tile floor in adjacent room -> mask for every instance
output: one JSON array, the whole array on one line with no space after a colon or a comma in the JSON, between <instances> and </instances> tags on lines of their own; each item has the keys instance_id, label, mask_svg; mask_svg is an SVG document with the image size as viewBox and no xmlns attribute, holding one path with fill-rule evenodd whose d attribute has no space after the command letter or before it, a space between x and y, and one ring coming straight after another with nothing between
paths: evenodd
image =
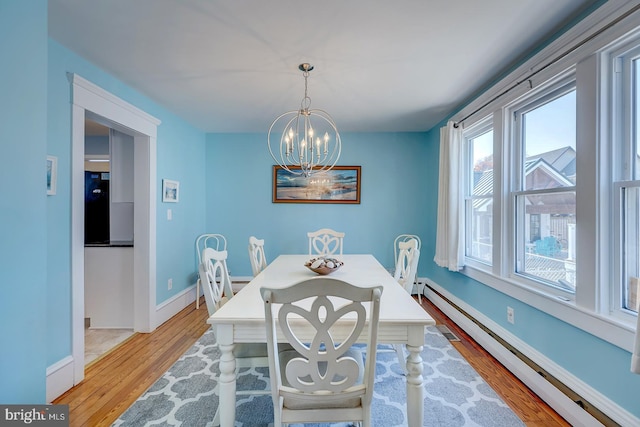
<instances>
[{"instance_id":1,"label":"tile floor in adjacent room","mask_svg":"<svg viewBox=\"0 0 640 427\"><path fill-rule=\"evenodd\" d=\"M109 351L134 334L133 329L95 329L85 328L85 365L87 365Z\"/></svg>"}]
</instances>

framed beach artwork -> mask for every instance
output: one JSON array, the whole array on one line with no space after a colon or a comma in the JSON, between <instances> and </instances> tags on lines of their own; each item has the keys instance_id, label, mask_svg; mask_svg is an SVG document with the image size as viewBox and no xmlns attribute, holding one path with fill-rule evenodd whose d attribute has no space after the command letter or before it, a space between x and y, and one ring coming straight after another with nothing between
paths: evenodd
<instances>
[{"instance_id":1,"label":"framed beach artwork","mask_svg":"<svg viewBox=\"0 0 640 427\"><path fill-rule=\"evenodd\" d=\"M164 202L177 203L179 199L179 183L180 182L166 179L162 179L162 201Z\"/></svg>"},{"instance_id":2,"label":"framed beach artwork","mask_svg":"<svg viewBox=\"0 0 640 427\"><path fill-rule=\"evenodd\" d=\"M51 156L47 156L46 165L46 181L47 195L56 195L57 177L57 161L58 161L57 157Z\"/></svg>"},{"instance_id":3,"label":"framed beach artwork","mask_svg":"<svg viewBox=\"0 0 640 427\"><path fill-rule=\"evenodd\" d=\"M279 166L273 165L273 188L272 199L273 203L321 203L344 204L360 204L361 166L334 166L331 170L309 177L302 176L291 173Z\"/></svg>"}]
</instances>

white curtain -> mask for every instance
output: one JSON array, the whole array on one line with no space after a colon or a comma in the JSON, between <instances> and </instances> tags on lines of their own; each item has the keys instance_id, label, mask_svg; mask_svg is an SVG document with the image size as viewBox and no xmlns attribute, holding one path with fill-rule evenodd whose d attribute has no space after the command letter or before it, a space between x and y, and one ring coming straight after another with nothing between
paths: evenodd
<instances>
[{"instance_id":1,"label":"white curtain","mask_svg":"<svg viewBox=\"0 0 640 427\"><path fill-rule=\"evenodd\" d=\"M637 374L640 374L640 313L638 317L635 336L635 340L634 351L632 355L631 364L631 371Z\"/></svg>"},{"instance_id":2,"label":"white curtain","mask_svg":"<svg viewBox=\"0 0 640 427\"><path fill-rule=\"evenodd\" d=\"M463 212L463 177L464 173L463 162L463 143L461 127L456 128L451 120L446 127L441 128L439 169L438 207L436 238L436 248L434 260L440 267L445 267L452 271L457 271L463 268L463 242L462 238Z\"/></svg>"}]
</instances>

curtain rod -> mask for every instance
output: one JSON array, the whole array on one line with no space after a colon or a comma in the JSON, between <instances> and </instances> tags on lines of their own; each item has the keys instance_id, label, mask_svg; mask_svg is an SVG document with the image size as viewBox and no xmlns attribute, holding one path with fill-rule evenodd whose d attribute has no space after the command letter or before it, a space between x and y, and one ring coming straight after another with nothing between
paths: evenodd
<instances>
[{"instance_id":1,"label":"curtain rod","mask_svg":"<svg viewBox=\"0 0 640 427\"><path fill-rule=\"evenodd\" d=\"M530 90L533 86L531 79L539 73L566 57L593 39L640 9L640 4L635 6L599 30L555 58L539 69L533 72L523 79L518 81L511 86L501 92L461 119L454 123L454 127L458 128L463 122L477 113L495 101L511 91L523 83L528 82Z\"/></svg>"}]
</instances>

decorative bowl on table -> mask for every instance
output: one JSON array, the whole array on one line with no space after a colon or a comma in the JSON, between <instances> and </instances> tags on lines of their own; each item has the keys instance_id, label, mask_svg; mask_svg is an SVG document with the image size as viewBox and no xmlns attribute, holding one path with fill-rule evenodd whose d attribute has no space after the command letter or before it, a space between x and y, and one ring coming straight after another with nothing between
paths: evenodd
<instances>
[{"instance_id":1,"label":"decorative bowl on table","mask_svg":"<svg viewBox=\"0 0 640 427\"><path fill-rule=\"evenodd\" d=\"M341 261L334 258L322 257L313 258L306 262L305 266L314 272L320 275L327 275L335 271L341 267L344 263Z\"/></svg>"}]
</instances>

